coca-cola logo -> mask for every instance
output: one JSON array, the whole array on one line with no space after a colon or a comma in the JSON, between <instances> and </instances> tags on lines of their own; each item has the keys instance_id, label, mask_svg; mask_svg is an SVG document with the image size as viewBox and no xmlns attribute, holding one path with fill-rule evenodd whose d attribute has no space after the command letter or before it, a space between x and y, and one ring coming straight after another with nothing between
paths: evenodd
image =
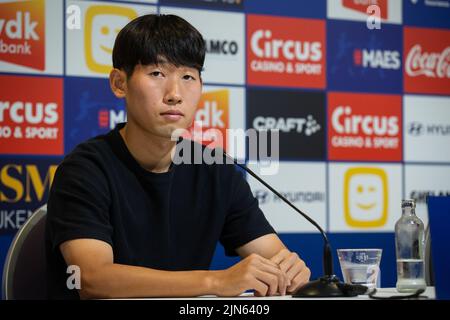
<instances>
[{"instance_id":1,"label":"coca-cola logo","mask_svg":"<svg viewBox=\"0 0 450 320\"><path fill-rule=\"evenodd\" d=\"M427 77L436 78L450 78L450 47L446 47L441 53L435 52L424 52L420 44L417 44L412 47L407 56L405 66L406 73L411 77L415 77L423 75Z\"/></svg>"}]
</instances>

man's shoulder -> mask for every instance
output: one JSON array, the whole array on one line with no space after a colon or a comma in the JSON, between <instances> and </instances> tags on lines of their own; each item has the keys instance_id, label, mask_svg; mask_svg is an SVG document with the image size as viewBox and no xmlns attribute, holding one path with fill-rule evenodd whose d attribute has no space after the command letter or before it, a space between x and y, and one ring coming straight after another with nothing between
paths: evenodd
<instances>
[{"instance_id":1,"label":"man's shoulder","mask_svg":"<svg viewBox=\"0 0 450 320\"><path fill-rule=\"evenodd\" d=\"M106 135L100 135L89 139L79 144L71 151L65 156L60 166L63 167L71 165L85 166L89 166L91 164L96 164L107 163L111 158L113 154L106 140Z\"/></svg>"}]
</instances>

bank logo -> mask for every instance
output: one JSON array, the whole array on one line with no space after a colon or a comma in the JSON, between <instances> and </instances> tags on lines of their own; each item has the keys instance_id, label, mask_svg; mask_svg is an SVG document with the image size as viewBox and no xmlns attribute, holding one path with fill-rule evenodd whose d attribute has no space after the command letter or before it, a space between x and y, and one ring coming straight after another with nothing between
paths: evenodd
<instances>
[{"instance_id":1,"label":"bank logo","mask_svg":"<svg viewBox=\"0 0 450 320\"><path fill-rule=\"evenodd\" d=\"M247 66L248 80L250 84L279 86L298 87L325 88L325 62L326 58L325 29L324 21L317 20L273 17L253 15L249 15L247 25L248 53Z\"/></svg>"},{"instance_id":2,"label":"bank logo","mask_svg":"<svg viewBox=\"0 0 450 320\"><path fill-rule=\"evenodd\" d=\"M425 93L450 94L450 31L445 30L414 28L407 27L404 31L404 50L405 54L404 71L404 86L406 92Z\"/></svg>"},{"instance_id":3,"label":"bank logo","mask_svg":"<svg viewBox=\"0 0 450 320\"><path fill-rule=\"evenodd\" d=\"M0 139L2 146L0 153L7 154L63 155L63 98L62 79L54 78L43 78L7 76L0 76ZM25 91L18 91L17 88L33 88Z\"/></svg>"},{"instance_id":4,"label":"bank logo","mask_svg":"<svg viewBox=\"0 0 450 320\"><path fill-rule=\"evenodd\" d=\"M121 28L128 22L137 17L137 13L132 8L123 7L100 5L89 6L86 12L85 21L85 57L88 68L92 71L98 73L108 73L111 69L111 57L115 39Z\"/></svg>"},{"instance_id":5,"label":"bank logo","mask_svg":"<svg viewBox=\"0 0 450 320\"><path fill-rule=\"evenodd\" d=\"M34 1L16 2L0 3L0 60L18 65L27 67L42 71L45 70L45 0L36 0Z\"/></svg>"},{"instance_id":6,"label":"bank logo","mask_svg":"<svg viewBox=\"0 0 450 320\"><path fill-rule=\"evenodd\" d=\"M227 148L227 130L229 127L229 90L217 90L203 93L199 103L199 106L195 115L195 121L190 130L195 141L202 143L211 147L218 147ZM194 126L195 122L201 126Z\"/></svg>"},{"instance_id":7,"label":"bank logo","mask_svg":"<svg viewBox=\"0 0 450 320\"><path fill-rule=\"evenodd\" d=\"M351 227L360 228L366 228L381 227L386 224L388 215L388 181L386 172L381 168L362 167L358 168L351 168L346 171L344 178L344 215L346 223Z\"/></svg>"}]
</instances>

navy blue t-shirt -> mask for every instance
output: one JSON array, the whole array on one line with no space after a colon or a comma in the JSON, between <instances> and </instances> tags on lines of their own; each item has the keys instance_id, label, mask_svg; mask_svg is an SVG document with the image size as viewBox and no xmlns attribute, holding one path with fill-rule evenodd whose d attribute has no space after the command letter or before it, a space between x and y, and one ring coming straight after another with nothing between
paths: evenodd
<instances>
[{"instance_id":1,"label":"navy blue t-shirt","mask_svg":"<svg viewBox=\"0 0 450 320\"><path fill-rule=\"evenodd\" d=\"M209 268L218 240L224 247L227 255L236 255L235 249L263 235L275 232L262 213L242 173L232 164L171 164L168 173L152 173L141 167L128 150L119 132L125 124L121 124L109 133L89 140L77 146L63 161L57 169L49 196L46 230L49 298L79 298L77 291L66 289L67 267L58 246L65 241L80 238L98 239L112 245L115 263L165 270L205 270ZM177 144L177 149L183 143L190 143L194 150L204 150L203 146L188 140L184 140Z\"/></svg>"}]
</instances>

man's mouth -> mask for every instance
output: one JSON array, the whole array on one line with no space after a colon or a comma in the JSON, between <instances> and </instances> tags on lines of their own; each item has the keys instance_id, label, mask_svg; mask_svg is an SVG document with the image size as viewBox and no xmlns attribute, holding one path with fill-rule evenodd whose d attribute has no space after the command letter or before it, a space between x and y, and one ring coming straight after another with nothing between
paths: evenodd
<instances>
[{"instance_id":1,"label":"man's mouth","mask_svg":"<svg viewBox=\"0 0 450 320\"><path fill-rule=\"evenodd\" d=\"M180 119L185 116L184 115L181 111L175 110L170 110L166 111L159 114L164 117L167 120L175 121Z\"/></svg>"}]
</instances>

